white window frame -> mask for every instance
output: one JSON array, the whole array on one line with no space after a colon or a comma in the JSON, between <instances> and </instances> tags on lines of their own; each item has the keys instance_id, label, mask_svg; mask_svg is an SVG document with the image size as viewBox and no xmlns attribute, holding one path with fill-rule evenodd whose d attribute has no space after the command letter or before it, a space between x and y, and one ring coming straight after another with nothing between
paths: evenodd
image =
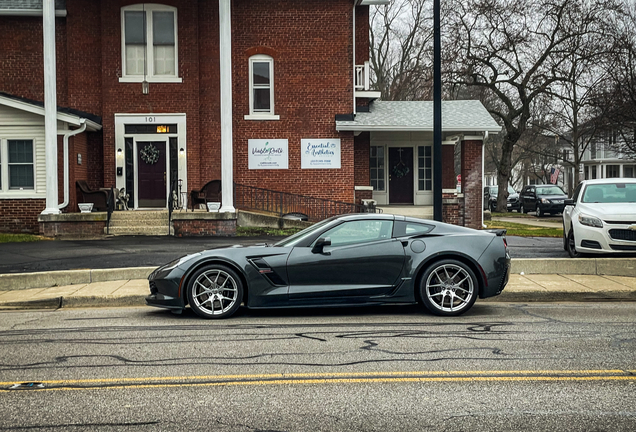
<instances>
[{"instance_id":1,"label":"white window frame","mask_svg":"<svg viewBox=\"0 0 636 432\"><path fill-rule=\"evenodd\" d=\"M0 196L4 198L30 198L37 195L37 166L36 143L36 139L32 137L9 137L0 139L0 173L1 177L0 192ZM11 189L9 183L10 183L9 170L9 160L8 141L31 141L33 158L32 164L33 168L33 188L23 189Z\"/></svg>"},{"instance_id":2,"label":"white window frame","mask_svg":"<svg viewBox=\"0 0 636 432\"><path fill-rule=\"evenodd\" d=\"M119 82L140 83L145 80L150 83L181 83L183 78L179 77L178 44L178 29L177 8L170 6L155 4L137 4L121 7L121 49L122 67L121 71L122 75L119 79ZM153 38L153 12L173 12L174 18L175 60L175 75L162 75L154 76L154 61ZM130 11L145 12L146 16L146 75L126 75L126 54L125 31L125 12Z\"/></svg>"},{"instance_id":3,"label":"white window frame","mask_svg":"<svg viewBox=\"0 0 636 432\"><path fill-rule=\"evenodd\" d=\"M257 54L249 58L249 115L244 116L244 120L279 120L280 116L275 114L274 95L275 91L274 78L274 59L270 56L262 54ZM253 66L254 63L269 63L270 81L269 87L270 91L270 112L256 111L254 109L254 97Z\"/></svg>"}]
</instances>

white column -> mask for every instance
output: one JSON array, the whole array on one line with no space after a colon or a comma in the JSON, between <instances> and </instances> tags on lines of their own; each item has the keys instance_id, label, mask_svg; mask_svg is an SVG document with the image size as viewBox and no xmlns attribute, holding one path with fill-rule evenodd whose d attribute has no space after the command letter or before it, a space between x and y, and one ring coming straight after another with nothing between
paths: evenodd
<instances>
[{"instance_id":1,"label":"white column","mask_svg":"<svg viewBox=\"0 0 636 432\"><path fill-rule=\"evenodd\" d=\"M233 159L232 126L232 83L231 70L232 60L231 55L232 51L231 46L231 0L219 0L220 46L220 99L221 121L221 171L222 193L222 205L219 212L236 212L233 203Z\"/></svg>"},{"instance_id":2,"label":"white column","mask_svg":"<svg viewBox=\"0 0 636 432\"><path fill-rule=\"evenodd\" d=\"M59 214L58 201L58 182L57 147L56 70L55 39L55 9L54 0L43 0L43 34L44 68L44 96L45 118L45 159L46 181L46 207L42 214Z\"/></svg>"}]
</instances>

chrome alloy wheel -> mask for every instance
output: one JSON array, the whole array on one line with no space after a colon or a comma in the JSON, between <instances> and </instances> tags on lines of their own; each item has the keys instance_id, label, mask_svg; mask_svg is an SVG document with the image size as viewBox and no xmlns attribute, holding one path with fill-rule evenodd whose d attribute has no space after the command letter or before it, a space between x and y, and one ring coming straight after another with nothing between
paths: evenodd
<instances>
[{"instance_id":1,"label":"chrome alloy wheel","mask_svg":"<svg viewBox=\"0 0 636 432\"><path fill-rule=\"evenodd\" d=\"M239 299L239 289L236 281L232 275L221 269L215 268L210 270L206 270L196 277L191 288L191 307L193 306L202 312L209 315L223 315L228 313L235 305Z\"/></svg>"},{"instance_id":2,"label":"chrome alloy wheel","mask_svg":"<svg viewBox=\"0 0 636 432\"><path fill-rule=\"evenodd\" d=\"M472 305L476 296L474 277L463 267L454 263L443 263L430 271L425 283L426 296L429 304L439 311L445 313L457 313Z\"/></svg>"}]
</instances>

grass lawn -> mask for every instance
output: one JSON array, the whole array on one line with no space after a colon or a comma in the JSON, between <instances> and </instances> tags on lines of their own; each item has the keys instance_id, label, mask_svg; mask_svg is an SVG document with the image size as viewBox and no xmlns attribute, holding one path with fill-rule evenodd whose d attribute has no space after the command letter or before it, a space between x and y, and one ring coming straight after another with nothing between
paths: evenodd
<instances>
[{"instance_id":1,"label":"grass lawn","mask_svg":"<svg viewBox=\"0 0 636 432\"><path fill-rule=\"evenodd\" d=\"M294 234L302 230L297 228L283 229L272 228L252 227L237 227L236 235L240 237L257 236L289 236Z\"/></svg>"},{"instance_id":2,"label":"grass lawn","mask_svg":"<svg viewBox=\"0 0 636 432\"><path fill-rule=\"evenodd\" d=\"M500 218L504 217L509 218L533 218L536 216L531 216L527 214L516 212L509 212L505 213L501 212L494 212L491 214L493 218Z\"/></svg>"},{"instance_id":3,"label":"grass lawn","mask_svg":"<svg viewBox=\"0 0 636 432\"><path fill-rule=\"evenodd\" d=\"M501 229L503 228L507 230L507 235L527 237L555 237L560 238L563 234L562 228L548 228L529 226L529 225L497 221L484 221L484 222L488 229Z\"/></svg>"},{"instance_id":4,"label":"grass lawn","mask_svg":"<svg viewBox=\"0 0 636 432\"><path fill-rule=\"evenodd\" d=\"M12 234L0 233L0 243L11 243L32 242L46 240L44 237L30 234Z\"/></svg>"}]
</instances>

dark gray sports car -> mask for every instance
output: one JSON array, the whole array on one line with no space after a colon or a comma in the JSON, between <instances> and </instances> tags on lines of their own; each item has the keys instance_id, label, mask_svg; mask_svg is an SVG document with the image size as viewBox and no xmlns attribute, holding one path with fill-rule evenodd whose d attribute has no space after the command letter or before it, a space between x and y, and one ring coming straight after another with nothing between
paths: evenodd
<instances>
[{"instance_id":1,"label":"dark gray sports car","mask_svg":"<svg viewBox=\"0 0 636 432\"><path fill-rule=\"evenodd\" d=\"M432 221L392 215L370 214L352 214L329 218L273 245L221 248L185 256L157 269L149 276L150 294L146 299L148 305L181 311L188 305L203 318L224 318L232 315L242 303L249 308L276 308L423 303L430 312L439 315L458 315L470 309L477 297L484 298L500 294L509 280L510 260L504 231L480 231Z\"/></svg>"}]
</instances>

